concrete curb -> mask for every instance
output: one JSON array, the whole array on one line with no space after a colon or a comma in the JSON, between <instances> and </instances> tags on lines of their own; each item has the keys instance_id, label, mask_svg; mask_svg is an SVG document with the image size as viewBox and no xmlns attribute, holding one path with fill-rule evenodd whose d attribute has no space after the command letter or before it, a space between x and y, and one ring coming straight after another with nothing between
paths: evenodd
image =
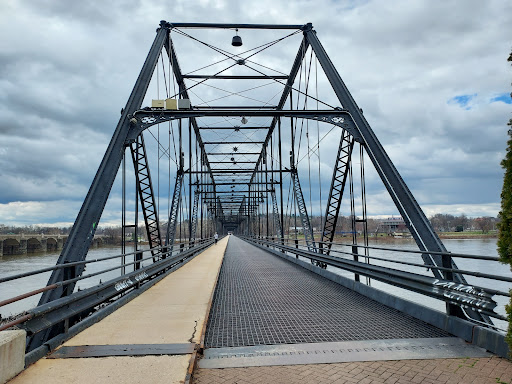
<instances>
[{"instance_id":1,"label":"concrete curb","mask_svg":"<svg viewBox=\"0 0 512 384\"><path fill-rule=\"evenodd\" d=\"M8 330L0 332L0 384L4 384L18 374L24 369L25 361L26 331L22 330Z\"/></svg>"}]
</instances>

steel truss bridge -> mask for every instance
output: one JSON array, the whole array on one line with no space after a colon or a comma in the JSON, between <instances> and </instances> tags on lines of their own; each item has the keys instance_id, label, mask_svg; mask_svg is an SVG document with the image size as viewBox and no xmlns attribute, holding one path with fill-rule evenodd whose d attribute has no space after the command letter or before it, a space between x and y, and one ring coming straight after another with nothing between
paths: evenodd
<instances>
[{"instance_id":1,"label":"steel truss bridge","mask_svg":"<svg viewBox=\"0 0 512 384\"><path fill-rule=\"evenodd\" d=\"M214 232L225 235L228 231L261 248L311 262L316 269L336 268L353 273L355 282L369 285L371 280L377 280L444 301L447 315L493 329L493 319L506 320L495 311L495 295L508 297L508 292L468 283L466 276L511 283L512 279L457 268L453 258L471 258L497 262L495 257L451 254L447 251L352 96L311 25L267 25L171 23L162 21L100 165L55 267L0 279L0 283L51 270L47 286L0 303L4 305L41 293L39 305L2 327L17 325L28 331L27 351L34 361L68 337L103 317L180 266L182 262L211 245ZM388 259L394 266L382 266L368 244L365 158L371 162L374 179L380 180L419 248L409 252L417 258L416 262L399 261L397 250L387 249L393 255ZM110 194L122 193L123 252L118 256L95 260L86 258ZM350 218L351 238L345 249L333 240L342 214ZM77 290L77 282L97 276L106 271L115 271L119 276L84 290ZM108 261L117 263L98 272L85 274L86 264ZM255 48L229 45L234 32ZM429 273L414 273L399 267L405 264ZM137 241L142 234L150 245L144 249ZM135 241L133 253L124 240L131 236ZM131 162L134 172L126 168Z\"/></svg>"}]
</instances>

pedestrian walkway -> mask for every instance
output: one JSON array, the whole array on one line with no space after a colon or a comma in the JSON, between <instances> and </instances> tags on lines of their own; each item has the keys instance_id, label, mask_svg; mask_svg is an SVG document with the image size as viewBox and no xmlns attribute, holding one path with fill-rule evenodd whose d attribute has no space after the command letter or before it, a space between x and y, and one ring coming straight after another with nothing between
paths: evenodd
<instances>
[{"instance_id":1,"label":"pedestrian walkway","mask_svg":"<svg viewBox=\"0 0 512 384\"><path fill-rule=\"evenodd\" d=\"M301 383L512 383L512 364L424 322L376 302L237 238L232 238L227 247L212 305L206 336L206 350L194 374L194 383Z\"/></svg>"},{"instance_id":2,"label":"pedestrian walkway","mask_svg":"<svg viewBox=\"0 0 512 384\"><path fill-rule=\"evenodd\" d=\"M345 287L263 250L236 237L232 237L227 248L214 298L206 335L206 347L233 347L265 345L332 342L341 341L449 337L448 333L399 311L385 306Z\"/></svg>"},{"instance_id":3,"label":"pedestrian walkway","mask_svg":"<svg viewBox=\"0 0 512 384\"><path fill-rule=\"evenodd\" d=\"M65 343L54 355L78 355L80 358L43 358L24 371L9 383L15 384L36 383L42 384L79 383L183 383L187 377L196 344L199 344L223 257L228 241L226 236L161 281L104 319L85 330ZM101 357L82 357L88 354Z\"/></svg>"}]
</instances>

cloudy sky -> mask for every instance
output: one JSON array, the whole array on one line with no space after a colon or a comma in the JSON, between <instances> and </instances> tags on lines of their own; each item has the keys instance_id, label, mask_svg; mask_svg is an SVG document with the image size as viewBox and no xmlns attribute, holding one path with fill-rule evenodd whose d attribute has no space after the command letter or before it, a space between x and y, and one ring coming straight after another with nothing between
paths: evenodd
<instances>
[{"instance_id":1,"label":"cloudy sky","mask_svg":"<svg viewBox=\"0 0 512 384\"><path fill-rule=\"evenodd\" d=\"M73 222L89 187L153 39L160 20L172 22L219 22L301 24L311 22L324 46L384 147L428 216L437 213L465 214L469 216L496 215L499 211L500 195L503 172L499 164L505 153L507 124L511 114L511 66L506 60L512 48L512 2L503 0L479 1L343 1L325 0L307 1L261 0L255 1L217 0L154 2L139 0L108 1L3 0L0 16L0 214L0 224L11 225L49 224L67 225ZM368 191L369 215L390 215L396 212L379 181L369 170ZM118 182L104 213L103 223L116 223L119 217L120 197ZM194 49L180 48L178 52L184 65L200 61ZM331 176L332 164L324 158L321 165L325 196ZM300 39L280 53L293 61ZM244 44L256 46L247 33ZM327 85L319 79L320 93ZM229 44L232 32L224 38Z\"/></svg>"}]
</instances>

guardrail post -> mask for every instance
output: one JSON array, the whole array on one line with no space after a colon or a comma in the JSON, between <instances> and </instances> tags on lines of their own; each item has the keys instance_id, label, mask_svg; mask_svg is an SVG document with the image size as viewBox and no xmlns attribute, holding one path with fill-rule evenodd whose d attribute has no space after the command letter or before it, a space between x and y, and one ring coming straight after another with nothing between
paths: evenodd
<instances>
[{"instance_id":1,"label":"guardrail post","mask_svg":"<svg viewBox=\"0 0 512 384\"><path fill-rule=\"evenodd\" d=\"M179 249L180 247L180 252L181 254L184 250L184 243L181 243Z\"/></svg>"},{"instance_id":2,"label":"guardrail post","mask_svg":"<svg viewBox=\"0 0 512 384\"><path fill-rule=\"evenodd\" d=\"M294 239L295 247L297 249L299 249L299 246L298 239ZM300 258L299 257L296 253L296 259Z\"/></svg>"},{"instance_id":3,"label":"guardrail post","mask_svg":"<svg viewBox=\"0 0 512 384\"><path fill-rule=\"evenodd\" d=\"M442 267L447 268L452 268L452 259L450 255L448 254L443 254L442 257ZM451 271L443 271L444 277L447 280L453 281L453 272Z\"/></svg>"},{"instance_id":4,"label":"guardrail post","mask_svg":"<svg viewBox=\"0 0 512 384\"><path fill-rule=\"evenodd\" d=\"M353 260L356 261L358 261L358 249L357 245L352 245ZM359 282L360 280L360 275L356 273L354 278L356 282Z\"/></svg>"},{"instance_id":5,"label":"guardrail post","mask_svg":"<svg viewBox=\"0 0 512 384\"><path fill-rule=\"evenodd\" d=\"M141 260L143 257L143 253L141 252L137 252L135 255L135 261ZM140 262L136 262L135 264L135 268L136 270L140 269L141 262L140 264Z\"/></svg>"},{"instance_id":6,"label":"guardrail post","mask_svg":"<svg viewBox=\"0 0 512 384\"><path fill-rule=\"evenodd\" d=\"M78 276L76 276L76 266L69 266L71 267L67 267L63 268L63 281L73 279ZM66 295L70 295L72 292L74 288L74 284L69 284L64 288L66 292ZM63 263L66 264L70 262L68 262Z\"/></svg>"}]
</instances>

